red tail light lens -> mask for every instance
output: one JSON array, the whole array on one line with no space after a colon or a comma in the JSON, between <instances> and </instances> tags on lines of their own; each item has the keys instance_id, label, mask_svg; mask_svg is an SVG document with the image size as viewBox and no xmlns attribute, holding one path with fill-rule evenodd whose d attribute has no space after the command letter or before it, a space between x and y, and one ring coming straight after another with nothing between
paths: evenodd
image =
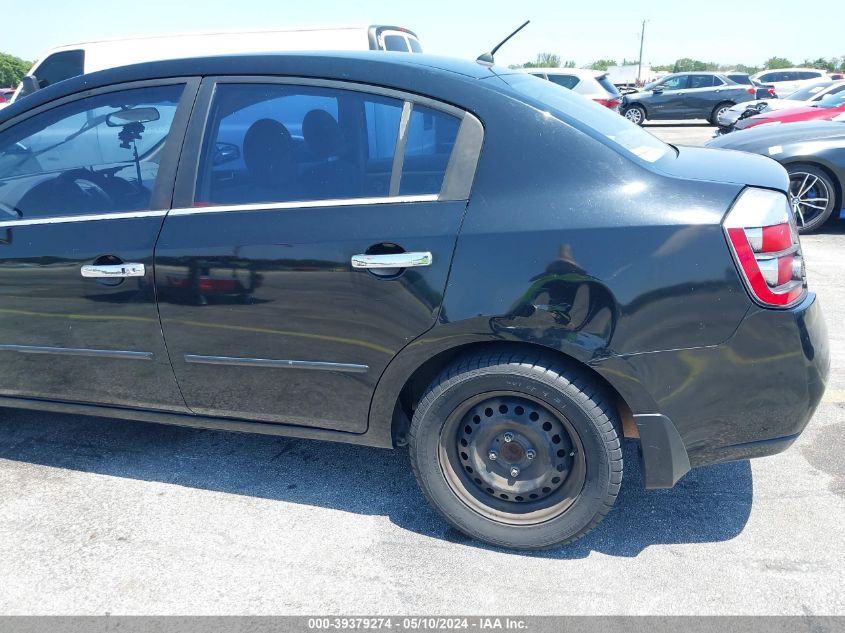
<instances>
[{"instance_id":1,"label":"red tail light lens","mask_svg":"<svg viewBox=\"0 0 845 633\"><path fill-rule=\"evenodd\" d=\"M799 302L807 292L804 263L793 213L786 196L782 193L763 189L749 188L743 191L724 220L724 226L737 266L752 297L759 303L768 307L789 307Z\"/></svg>"},{"instance_id":2,"label":"red tail light lens","mask_svg":"<svg viewBox=\"0 0 845 633\"><path fill-rule=\"evenodd\" d=\"M746 92L749 94L756 95L756 88L752 87L750 87L746 89Z\"/></svg>"},{"instance_id":3,"label":"red tail light lens","mask_svg":"<svg viewBox=\"0 0 845 633\"><path fill-rule=\"evenodd\" d=\"M612 109L616 108L620 105L621 101L618 99L594 99L595 102L599 104Z\"/></svg>"}]
</instances>

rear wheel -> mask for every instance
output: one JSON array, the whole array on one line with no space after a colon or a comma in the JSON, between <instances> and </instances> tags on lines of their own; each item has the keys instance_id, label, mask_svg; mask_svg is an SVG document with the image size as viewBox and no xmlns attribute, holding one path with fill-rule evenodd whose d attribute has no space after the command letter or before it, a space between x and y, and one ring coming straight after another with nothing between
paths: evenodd
<instances>
[{"instance_id":1,"label":"rear wheel","mask_svg":"<svg viewBox=\"0 0 845 633\"><path fill-rule=\"evenodd\" d=\"M642 125L646 119L646 112L640 105L632 105L624 109L623 114L629 121L638 125Z\"/></svg>"},{"instance_id":2,"label":"rear wheel","mask_svg":"<svg viewBox=\"0 0 845 633\"><path fill-rule=\"evenodd\" d=\"M577 369L518 353L469 356L451 365L432 383L415 412L409 435L411 460L419 485L430 502L454 527L469 535L495 545L525 549L543 549L568 543L586 534L601 521L615 501L622 479L621 439L613 407L586 375Z\"/></svg>"},{"instance_id":3,"label":"rear wheel","mask_svg":"<svg viewBox=\"0 0 845 633\"><path fill-rule=\"evenodd\" d=\"M733 102L723 102L715 106L711 114L710 121L713 125L719 125L718 117L735 105Z\"/></svg>"},{"instance_id":4,"label":"rear wheel","mask_svg":"<svg viewBox=\"0 0 845 633\"><path fill-rule=\"evenodd\" d=\"M800 233L807 233L817 229L828 220L836 207L836 191L833 183L828 175L817 167L807 164L794 164L786 167L789 174L790 182L789 196L796 218L797 225Z\"/></svg>"}]
</instances>

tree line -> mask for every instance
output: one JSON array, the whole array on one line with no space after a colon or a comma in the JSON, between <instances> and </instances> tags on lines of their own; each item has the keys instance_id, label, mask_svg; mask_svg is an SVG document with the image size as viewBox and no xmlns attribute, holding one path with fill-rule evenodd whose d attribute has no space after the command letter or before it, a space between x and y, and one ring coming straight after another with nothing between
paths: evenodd
<instances>
[{"instance_id":1,"label":"tree line","mask_svg":"<svg viewBox=\"0 0 845 633\"><path fill-rule=\"evenodd\" d=\"M787 58L774 56L766 60L762 65L730 64L722 64L687 58L680 58L672 64L656 65L650 65L651 69L655 71L680 72L691 71L719 71L734 70L751 74L764 70L793 67L805 67L831 71L845 71L845 54L841 57L818 58L814 60L806 59L799 63L795 63ZM535 61L512 65L511 68L557 67L575 68L576 64L574 60L567 61L562 65L560 55L544 52L538 54ZM583 68L595 70L607 70L610 66L638 64L638 60L631 60L623 59L621 63L611 59L599 59L583 66Z\"/></svg>"},{"instance_id":2,"label":"tree line","mask_svg":"<svg viewBox=\"0 0 845 633\"><path fill-rule=\"evenodd\" d=\"M15 87L32 66L32 62L26 61L10 54L0 53L0 87Z\"/></svg>"}]
</instances>

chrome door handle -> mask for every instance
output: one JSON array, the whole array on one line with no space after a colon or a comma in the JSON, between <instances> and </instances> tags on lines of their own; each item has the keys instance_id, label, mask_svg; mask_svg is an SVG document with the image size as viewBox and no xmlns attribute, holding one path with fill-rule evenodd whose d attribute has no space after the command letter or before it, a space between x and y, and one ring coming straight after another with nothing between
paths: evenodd
<instances>
[{"instance_id":1,"label":"chrome door handle","mask_svg":"<svg viewBox=\"0 0 845 633\"><path fill-rule=\"evenodd\" d=\"M114 278L141 277L145 275L145 266L141 263L125 263L113 265L83 265L81 268L81 276L87 278Z\"/></svg>"},{"instance_id":2,"label":"chrome door handle","mask_svg":"<svg viewBox=\"0 0 845 633\"><path fill-rule=\"evenodd\" d=\"M404 253L386 254L364 254L352 255L351 262L353 268L360 269L402 268L426 266L431 265L433 260L431 252L402 252Z\"/></svg>"}]
</instances>

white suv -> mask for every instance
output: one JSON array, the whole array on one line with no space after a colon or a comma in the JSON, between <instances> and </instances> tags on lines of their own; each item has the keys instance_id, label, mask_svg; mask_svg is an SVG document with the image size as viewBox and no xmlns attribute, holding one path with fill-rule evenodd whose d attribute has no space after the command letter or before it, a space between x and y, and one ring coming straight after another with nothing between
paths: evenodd
<instances>
[{"instance_id":1,"label":"white suv","mask_svg":"<svg viewBox=\"0 0 845 633\"><path fill-rule=\"evenodd\" d=\"M613 110L618 112L621 104L621 95L615 86L609 81L607 71L597 71L585 69L565 68L528 68L520 71L545 79L569 89Z\"/></svg>"},{"instance_id":2,"label":"white suv","mask_svg":"<svg viewBox=\"0 0 845 633\"><path fill-rule=\"evenodd\" d=\"M769 85L774 87L778 95L785 95L793 92L811 83L817 82L820 80L828 79L827 71L817 69L801 68L787 68L783 69L764 70L751 76L751 80L757 83Z\"/></svg>"}]
</instances>

